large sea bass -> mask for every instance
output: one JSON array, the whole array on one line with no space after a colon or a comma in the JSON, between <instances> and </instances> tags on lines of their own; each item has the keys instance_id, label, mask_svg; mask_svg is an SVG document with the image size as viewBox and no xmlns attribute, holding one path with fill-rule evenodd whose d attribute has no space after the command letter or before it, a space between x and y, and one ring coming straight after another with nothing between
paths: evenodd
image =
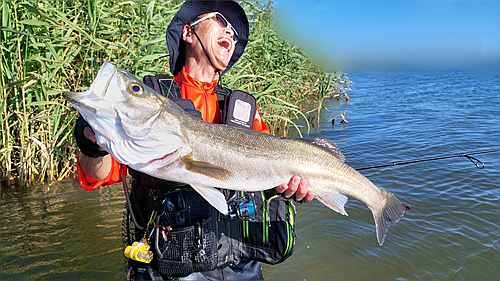
<instances>
[{"instance_id":1,"label":"large sea bass","mask_svg":"<svg viewBox=\"0 0 500 281\"><path fill-rule=\"evenodd\" d=\"M295 174L306 178L317 199L327 206L343 215L348 215L344 209L348 196L352 197L364 203L371 211L375 220L378 243L382 246L390 223L395 223L404 215L406 208L392 193L375 185L355 170L343 162L343 156L332 141L321 139L290 139L276 137L248 130L238 129L224 125L206 123L189 115L168 99L158 94L128 72L105 61L89 90L79 93L68 92L64 93L65 98L76 108L95 131L98 144L111 154L117 161L134 169L158 178L189 184L209 202L222 213L228 213L227 204L222 193L213 187L236 190L255 191L270 189L288 181Z\"/></svg>"}]
</instances>

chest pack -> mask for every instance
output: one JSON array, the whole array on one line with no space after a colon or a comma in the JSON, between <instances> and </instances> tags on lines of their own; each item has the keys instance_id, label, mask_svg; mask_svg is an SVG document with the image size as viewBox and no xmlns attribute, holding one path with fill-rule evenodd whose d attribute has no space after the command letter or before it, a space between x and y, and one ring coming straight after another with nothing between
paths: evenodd
<instances>
[{"instance_id":1,"label":"chest pack","mask_svg":"<svg viewBox=\"0 0 500 281\"><path fill-rule=\"evenodd\" d=\"M255 98L246 92L239 90L233 90L217 85L215 89L219 103L219 107L221 110L222 122L220 123L236 127L252 130L257 107ZM159 74L155 75L148 75L143 78L144 83L155 90L162 95L170 99L175 100L182 99L182 94L179 86L174 82L172 77L166 74Z\"/></svg>"},{"instance_id":2,"label":"chest pack","mask_svg":"<svg viewBox=\"0 0 500 281\"><path fill-rule=\"evenodd\" d=\"M225 197L232 212L227 217L221 214L188 185L158 179L133 170L129 169L132 180L130 195L130 210L136 215L138 226L131 226L129 211L124 221L127 230L126 235L128 245L139 240L149 234L149 242L153 255L152 264L160 274L168 276L180 276L194 272L207 271L253 261L275 264L283 262L293 253L295 242L295 208L291 202L275 192L274 189L252 193L228 190L221 190ZM217 92L224 124L237 127L252 129L256 106L254 97L242 91L233 91L219 86ZM174 101L182 97L179 86L167 75L144 76L144 83Z\"/></svg>"}]
</instances>

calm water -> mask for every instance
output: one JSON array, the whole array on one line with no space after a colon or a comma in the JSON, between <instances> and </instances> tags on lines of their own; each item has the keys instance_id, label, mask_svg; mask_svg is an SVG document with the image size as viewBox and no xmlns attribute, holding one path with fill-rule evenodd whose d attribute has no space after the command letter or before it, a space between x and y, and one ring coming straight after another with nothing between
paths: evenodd
<instances>
[{"instance_id":1,"label":"calm water","mask_svg":"<svg viewBox=\"0 0 500 281\"><path fill-rule=\"evenodd\" d=\"M297 241L295 254L281 266L264 266L266 280L500 280L500 153L476 155L487 167L480 171L464 157L362 171L373 182L390 190L413 209L398 224L391 226L384 246L378 246L372 216L365 206L354 200L350 201L346 207L349 217L342 216L315 202L298 206ZM344 105L332 100L325 104L331 111L322 113L324 123L312 134L336 141L347 158L346 163L354 167L496 148L500 148L500 75L485 77L476 76L461 72L416 74L406 73L349 74L355 83L350 102ZM63 182L46 187L41 186L27 191L2 191L0 203L0 280L19 280L28 279L51 280L55 279L124 280L121 238L121 220L124 207L124 198L121 186L117 185L86 193L74 182ZM332 126L328 120L347 109L348 124Z\"/></svg>"}]
</instances>

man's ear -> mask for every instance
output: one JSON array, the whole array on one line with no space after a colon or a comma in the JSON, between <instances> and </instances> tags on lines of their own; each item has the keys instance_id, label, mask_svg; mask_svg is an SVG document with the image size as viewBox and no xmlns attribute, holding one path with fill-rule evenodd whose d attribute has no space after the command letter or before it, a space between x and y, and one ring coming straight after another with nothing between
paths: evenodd
<instances>
[{"instance_id":1,"label":"man's ear","mask_svg":"<svg viewBox=\"0 0 500 281\"><path fill-rule=\"evenodd\" d=\"M193 37L194 35L192 31L192 27L188 25L185 25L183 28L182 34L182 38L185 42L189 44L193 43Z\"/></svg>"}]
</instances>

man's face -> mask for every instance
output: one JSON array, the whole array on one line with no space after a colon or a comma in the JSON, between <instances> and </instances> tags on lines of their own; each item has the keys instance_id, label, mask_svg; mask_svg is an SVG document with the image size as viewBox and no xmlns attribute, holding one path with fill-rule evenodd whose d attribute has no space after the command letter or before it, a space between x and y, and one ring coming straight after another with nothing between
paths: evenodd
<instances>
[{"instance_id":1,"label":"man's face","mask_svg":"<svg viewBox=\"0 0 500 281\"><path fill-rule=\"evenodd\" d=\"M207 52L207 54L214 65L217 69L224 70L227 66L234 52L236 43L234 38L234 32L228 24L225 28L223 22L222 24L215 14L214 16L200 22L193 27L200 39ZM200 55L205 56L200 45L199 47ZM201 16L204 17L212 13L208 13Z\"/></svg>"}]
</instances>

